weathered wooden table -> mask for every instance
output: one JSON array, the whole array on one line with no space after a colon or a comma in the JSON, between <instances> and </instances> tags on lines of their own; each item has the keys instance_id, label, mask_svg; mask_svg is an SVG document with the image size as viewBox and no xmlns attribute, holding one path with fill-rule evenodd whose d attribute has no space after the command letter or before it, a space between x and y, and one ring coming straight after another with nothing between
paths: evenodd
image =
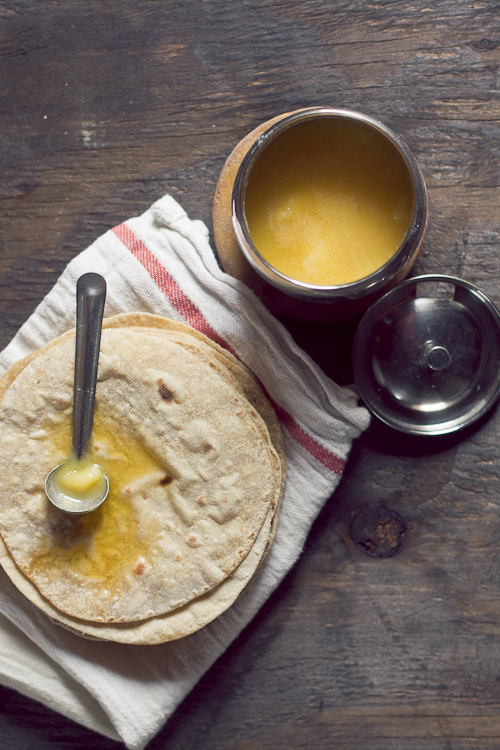
<instances>
[{"instance_id":1,"label":"weathered wooden table","mask_svg":"<svg viewBox=\"0 0 500 750\"><path fill-rule=\"evenodd\" d=\"M190 215L211 225L211 208L217 178L230 151L247 132L273 115L303 106L326 105L356 109L379 118L405 138L420 162L429 189L430 219L424 249L415 271L452 273L478 285L500 304L500 6L491 0L441 2L292 0L288 2L215 0L73 0L68 3L3 0L0 4L0 348L5 345L47 292L69 260L105 230L142 210L167 191L180 201ZM404 437L375 422L354 447L339 488L317 520L298 565L243 634L196 687L148 750L317 748L391 750L495 750L500 747L500 416L495 410L471 430L448 438L420 439ZM6 689L0 689L0 747L13 749L92 748L108 750L119 746ZM295 338L333 378L350 382L350 350L355 324L286 323ZM401 549L390 558L371 558L356 549L349 532L352 516L362 505L399 514L406 528Z\"/></svg>"}]
</instances>

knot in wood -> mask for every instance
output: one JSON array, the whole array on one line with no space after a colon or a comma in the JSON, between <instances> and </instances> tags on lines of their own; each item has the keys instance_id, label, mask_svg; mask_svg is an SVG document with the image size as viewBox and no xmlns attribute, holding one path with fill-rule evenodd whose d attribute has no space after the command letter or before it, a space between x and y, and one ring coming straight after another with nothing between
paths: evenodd
<instances>
[{"instance_id":1,"label":"knot in wood","mask_svg":"<svg viewBox=\"0 0 500 750\"><path fill-rule=\"evenodd\" d=\"M499 42L496 40L485 38L480 39L480 40L473 42L471 46L475 49L481 51L490 51L494 49L498 46Z\"/></svg>"},{"instance_id":2,"label":"knot in wood","mask_svg":"<svg viewBox=\"0 0 500 750\"><path fill-rule=\"evenodd\" d=\"M354 512L349 529L350 536L357 548L367 556L378 558L387 558L393 556L402 546L407 526L402 518L395 512L389 509L384 504L372 503L363 506Z\"/></svg>"}]
</instances>

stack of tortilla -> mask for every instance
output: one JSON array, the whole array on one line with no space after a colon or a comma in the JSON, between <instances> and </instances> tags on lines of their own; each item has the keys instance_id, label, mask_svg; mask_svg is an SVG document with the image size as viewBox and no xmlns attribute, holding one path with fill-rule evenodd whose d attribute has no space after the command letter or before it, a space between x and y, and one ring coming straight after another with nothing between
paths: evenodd
<instances>
[{"instance_id":1,"label":"stack of tortilla","mask_svg":"<svg viewBox=\"0 0 500 750\"><path fill-rule=\"evenodd\" d=\"M276 528L285 475L284 454L279 420L252 374L232 355L195 330L158 316L133 312L103 320L92 452L110 478L110 495L99 509L79 516L53 508L44 492L45 475L70 455L71 445L75 334L71 331L15 365L0 381L0 564L20 591L55 622L85 637L124 643L153 644L181 638L201 628L225 611L252 579L269 550Z\"/></svg>"}]
</instances>

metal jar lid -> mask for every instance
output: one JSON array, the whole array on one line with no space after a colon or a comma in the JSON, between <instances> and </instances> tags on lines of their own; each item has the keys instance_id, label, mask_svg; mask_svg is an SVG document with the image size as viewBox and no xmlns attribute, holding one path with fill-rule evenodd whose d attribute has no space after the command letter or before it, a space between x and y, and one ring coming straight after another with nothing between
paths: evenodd
<instances>
[{"instance_id":1,"label":"metal jar lid","mask_svg":"<svg viewBox=\"0 0 500 750\"><path fill-rule=\"evenodd\" d=\"M488 411L500 395L500 314L493 302L481 291L467 282L448 275L424 275L407 280L388 292L369 308L362 319L355 336L353 351L354 378L362 399L370 410L383 422L403 432L419 435L440 435L453 432L473 423Z\"/></svg>"}]
</instances>

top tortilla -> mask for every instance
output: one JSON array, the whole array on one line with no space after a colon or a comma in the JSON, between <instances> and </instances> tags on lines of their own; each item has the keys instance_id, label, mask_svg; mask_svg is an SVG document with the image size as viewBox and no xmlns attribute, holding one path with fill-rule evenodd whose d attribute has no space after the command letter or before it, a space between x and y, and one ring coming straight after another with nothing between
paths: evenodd
<instances>
[{"instance_id":1,"label":"top tortilla","mask_svg":"<svg viewBox=\"0 0 500 750\"><path fill-rule=\"evenodd\" d=\"M52 605L69 616L91 622L119 623L132 622L173 612L220 585L245 558L281 491L280 462L264 422L220 358L182 344L155 330L152 319L147 321L153 330L105 327L102 338L96 408L96 424L104 428L102 441L97 433L95 447L111 457L114 449L109 440L115 429L118 438L139 446L151 456L146 473L123 489L123 495L84 518L90 522L61 513L48 504L42 489L46 473L64 457L70 440L74 345L72 336L61 337L7 379L7 390L0 406L0 469L3 479L0 531L13 562ZM113 544L127 543L125 549L106 548L98 534L105 527L110 515L121 529L114 533Z\"/></svg>"}]
</instances>

